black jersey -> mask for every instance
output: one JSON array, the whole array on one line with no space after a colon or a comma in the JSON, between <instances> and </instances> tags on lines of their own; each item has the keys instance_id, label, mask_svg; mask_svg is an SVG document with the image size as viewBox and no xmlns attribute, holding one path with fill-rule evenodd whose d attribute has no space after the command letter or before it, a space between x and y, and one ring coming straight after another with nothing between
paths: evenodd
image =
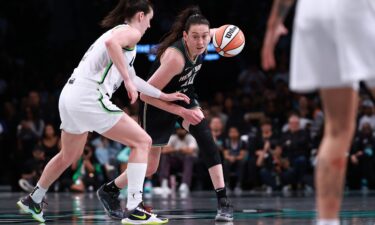
<instances>
[{"instance_id":1,"label":"black jersey","mask_svg":"<svg viewBox=\"0 0 375 225\"><path fill-rule=\"evenodd\" d=\"M174 102L183 107L191 109L199 106L193 84L196 76L201 68L205 54L199 55L194 62L189 58L183 38L173 43L170 47L177 49L182 55L184 57L185 63L183 70L180 74L175 75L172 80L161 90L166 93L180 92L185 94L191 99L190 104L180 101ZM140 117L142 126L151 137L153 141L153 146L163 146L167 144L170 137L175 131L176 122L180 122L178 116L153 106L146 103L141 103ZM156 60L151 70L150 77L160 66L160 60Z\"/></svg>"},{"instance_id":2,"label":"black jersey","mask_svg":"<svg viewBox=\"0 0 375 225\"><path fill-rule=\"evenodd\" d=\"M170 47L177 49L182 55L184 57L185 63L183 70L180 74L174 76L170 82L161 90L166 93L180 92L185 94L191 98L196 98L196 95L194 89L193 83L196 76L201 68L205 54L198 55L194 62L189 58L186 46L184 41L181 37L181 39L173 43ZM160 64L160 59L157 59L153 65L151 71L150 76L159 68Z\"/></svg>"}]
</instances>

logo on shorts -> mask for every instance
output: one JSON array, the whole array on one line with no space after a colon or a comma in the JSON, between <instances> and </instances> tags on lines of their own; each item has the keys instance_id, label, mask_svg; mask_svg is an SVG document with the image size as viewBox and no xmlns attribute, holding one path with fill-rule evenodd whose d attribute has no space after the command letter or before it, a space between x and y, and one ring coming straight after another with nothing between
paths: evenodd
<instances>
[{"instance_id":1,"label":"logo on shorts","mask_svg":"<svg viewBox=\"0 0 375 225\"><path fill-rule=\"evenodd\" d=\"M135 57L133 57L129 64L130 67L133 67L133 62L134 64Z\"/></svg>"}]
</instances>

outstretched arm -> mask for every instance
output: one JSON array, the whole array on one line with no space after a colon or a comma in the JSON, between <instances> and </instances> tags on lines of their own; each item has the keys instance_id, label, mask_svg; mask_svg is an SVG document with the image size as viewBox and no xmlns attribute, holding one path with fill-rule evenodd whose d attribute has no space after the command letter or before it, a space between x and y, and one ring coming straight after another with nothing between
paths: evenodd
<instances>
[{"instance_id":1,"label":"outstretched arm","mask_svg":"<svg viewBox=\"0 0 375 225\"><path fill-rule=\"evenodd\" d=\"M267 25L267 29L264 40L261 54L262 60L262 66L264 70L270 70L276 66L274 54L274 50L277 43L281 35L285 35L289 31L284 27L283 23L287 15L295 0L274 0L274 1L271 13L269 17Z\"/></svg>"},{"instance_id":2,"label":"outstretched arm","mask_svg":"<svg viewBox=\"0 0 375 225\"><path fill-rule=\"evenodd\" d=\"M175 75L179 74L183 70L185 62L180 52L173 48L168 48L163 55L160 61L161 65L159 67L148 81L148 83L161 90L172 80ZM173 103L174 102L168 102L162 101L158 99L150 97L144 94L141 94L141 99L145 102L156 107L186 119L189 123L194 125L200 122L202 118L198 113Z\"/></svg>"},{"instance_id":3,"label":"outstretched arm","mask_svg":"<svg viewBox=\"0 0 375 225\"><path fill-rule=\"evenodd\" d=\"M177 93L170 93L168 94L163 92L136 75L134 68L132 67L129 72L130 78L133 82L138 91L146 95L151 97L160 99L164 101L178 101L178 100L187 102L189 104L190 100L185 94L176 92Z\"/></svg>"}]
</instances>

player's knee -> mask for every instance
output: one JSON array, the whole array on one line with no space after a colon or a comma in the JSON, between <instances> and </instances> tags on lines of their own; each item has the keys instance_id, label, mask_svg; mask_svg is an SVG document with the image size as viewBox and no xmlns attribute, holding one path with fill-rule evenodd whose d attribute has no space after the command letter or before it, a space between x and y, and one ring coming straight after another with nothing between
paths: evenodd
<instances>
[{"instance_id":1,"label":"player's knee","mask_svg":"<svg viewBox=\"0 0 375 225\"><path fill-rule=\"evenodd\" d=\"M343 171L346 167L347 162L347 158L345 157L339 157L335 158L331 160L332 166L334 168L341 171L342 169Z\"/></svg>"},{"instance_id":2,"label":"player's knee","mask_svg":"<svg viewBox=\"0 0 375 225\"><path fill-rule=\"evenodd\" d=\"M325 134L332 138L339 138L343 140L347 140L350 141L355 131L355 123L344 122L340 124L334 124L328 125L326 129L325 130Z\"/></svg>"},{"instance_id":3,"label":"player's knee","mask_svg":"<svg viewBox=\"0 0 375 225\"><path fill-rule=\"evenodd\" d=\"M151 149L152 143L152 139L149 135L145 135L143 143L146 149L149 150Z\"/></svg>"},{"instance_id":4,"label":"player's knee","mask_svg":"<svg viewBox=\"0 0 375 225\"><path fill-rule=\"evenodd\" d=\"M80 156L81 155L75 154L69 154L61 152L59 153L58 154L58 160L57 158L56 162L59 162L61 165L66 167L72 164L73 162L78 160Z\"/></svg>"},{"instance_id":5,"label":"player's knee","mask_svg":"<svg viewBox=\"0 0 375 225\"><path fill-rule=\"evenodd\" d=\"M190 133L193 135L197 142L200 149L201 149L201 153L200 153L204 162L208 168L212 168L211 167L216 165L221 164L221 160L218 148L215 143L212 136L211 132L208 126L208 122L205 118L202 122L196 125L192 126L190 126Z\"/></svg>"},{"instance_id":6,"label":"player's knee","mask_svg":"<svg viewBox=\"0 0 375 225\"><path fill-rule=\"evenodd\" d=\"M144 135L140 137L135 141L134 146L135 149L149 152L150 148L151 148L152 140L150 136L146 134L147 135Z\"/></svg>"},{"instance_id":7,"label":"player's knee","mask_svg":"<svg viewBox=\"0 0 375 225\"><path fill-rule=\"evenodd\" d=\"M327 152L320 152L322 153L318 155L318 159L317 164L319 169L320 167L320 170L327 171L340 171L345 170L347 162L347 158L345 154L343 154L343 152L331 152L325 151Z\"/></svg>"}]
</instances>

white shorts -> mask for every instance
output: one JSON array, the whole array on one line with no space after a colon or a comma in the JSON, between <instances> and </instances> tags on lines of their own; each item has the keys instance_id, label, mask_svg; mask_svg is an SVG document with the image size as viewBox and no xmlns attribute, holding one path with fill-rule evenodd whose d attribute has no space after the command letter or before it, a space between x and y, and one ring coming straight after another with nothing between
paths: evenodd
<instances>
[{"instance_id":1,"label":"white shorts","mask_svg":"<svg viewBox=\"0 0 375 225\"><path fill-rule=\"evenodd\" d=\"M375 80L375 7L374 0L300 0L297 6L297 10L294 27L292 50L291 71L290 86L293 91L311 91L323 88L352 87L356 88L361 80L368 81Z\"/></svg>"},{"instance_id":2,"label":"white shorts","mask_svg":"<svg viewBox=\"0 0 375 225\"><path fill-rule=\"evenodd\" d=\"M60 128L68 133L77 134L94 131L101 134L113 127L120 119L124 113L124 112L111 102L107 95L106 95L100 90L99 85L92 81L76 78L72 83L71 78L62 90L59 101L59 109L60 117L62 122Z\"/></svg>"}]
</instances>

